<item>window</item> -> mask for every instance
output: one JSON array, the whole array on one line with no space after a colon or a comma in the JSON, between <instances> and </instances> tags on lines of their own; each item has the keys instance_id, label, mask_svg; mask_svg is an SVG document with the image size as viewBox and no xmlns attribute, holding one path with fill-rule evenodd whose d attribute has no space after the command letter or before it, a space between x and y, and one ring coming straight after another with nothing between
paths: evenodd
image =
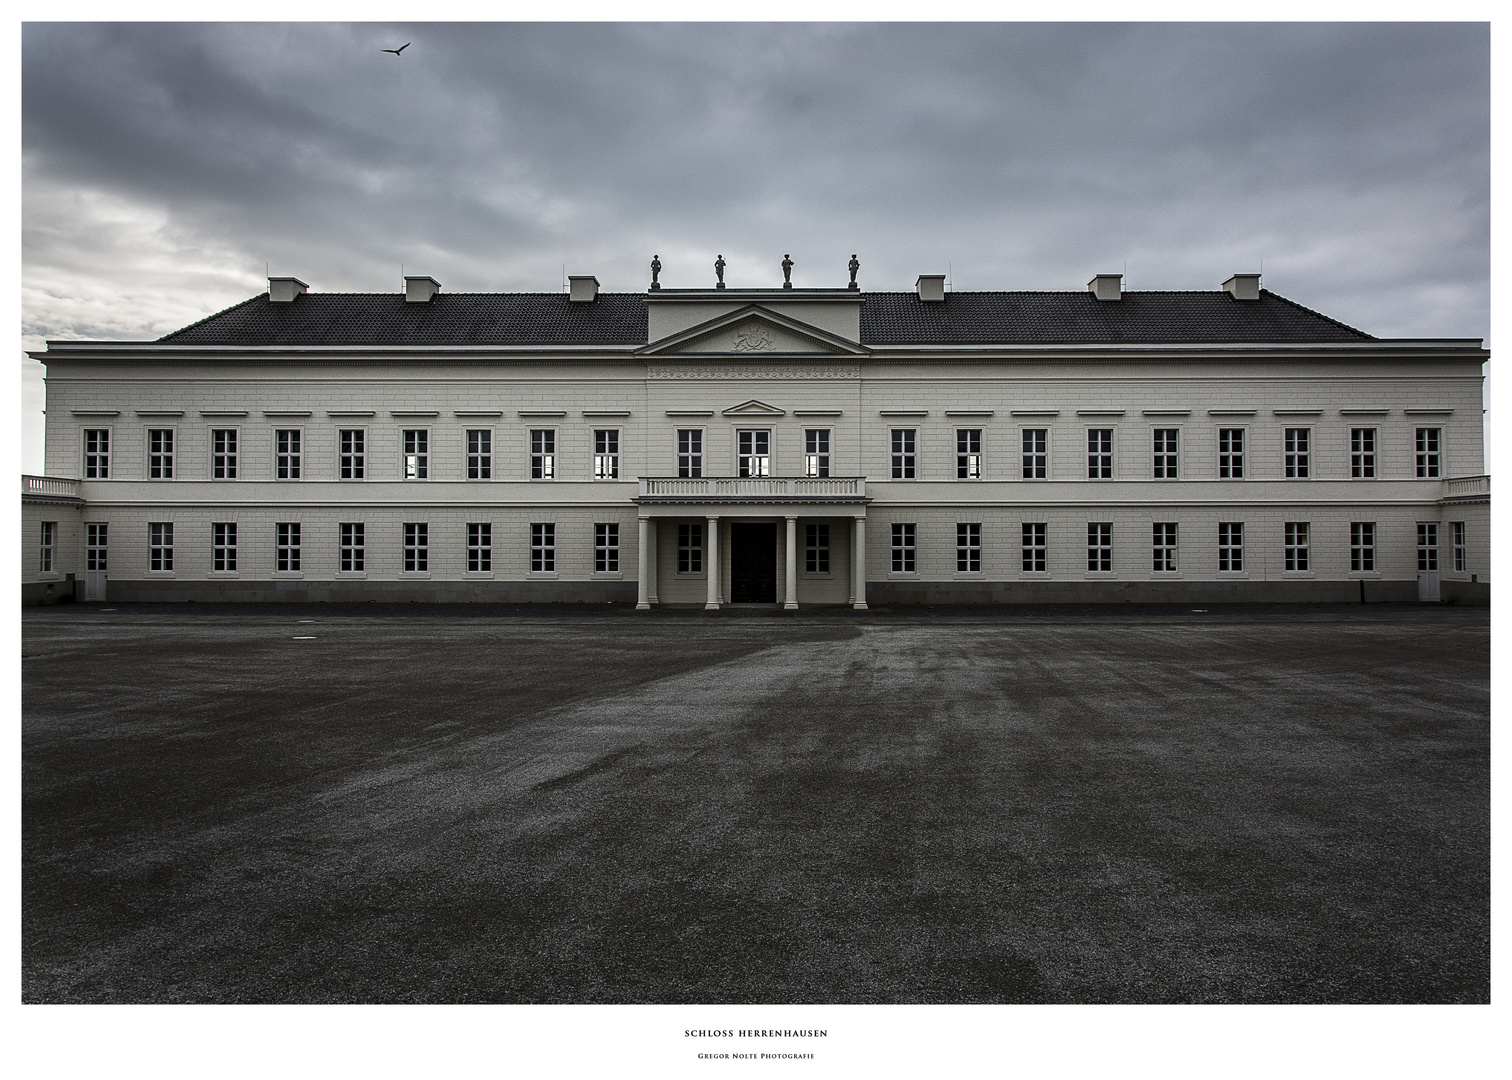
<instances>
[{"instance_id":1,"label":"window","mask_svg":"<svg viewBox=\"0 0 1512 1080\"><path fill-rule=\"evenodd\" d=\"M678 478L702 478L703 456L703 431L699 429L681 429L677 431L678 445Z\"/></svg>"},{"instance_id":2,"label":"window","mask_svg":"<svg viewBox=\"0 0 1512 1080\"><path fill-rule=\"evenodd\" d=\"M1046 537L1047 527L1046 523L1022 523L1022 569L1026 572L1043 572L1047 569L1046 554Z\"/></svg>"},{"instance_id":3,"label":"window","mask_svg":"<svg viewBox=\"0 0 1512 1080\"><path fill-rule=\"evenodd\" d=\"M1243 553L1243 522L1219 522L1218 527L1218 571L1223 572L1235 572L1244 570Z\"/></svg>"},{"instance_id":4,"label":"window","mask_svg":"<svg viewBox=\"0 0 1512 1080\"><path fill-rule=\"evenodd\" d=\"M297 429L278 429L275 433L275 478L281 480L293 480L301 478L302 468L302 432Z\"/></svg>"},{"instance_id":5,"label":"window","mask_svg":"<svg viewBox=\"0 0 1512 1080\"><path fill-rule=\"evenodd\" d=\"M237 571L237 523L212 523L212 571Z\"/></svg>"},{"instance_id":6,"label":"window","mask_svg":"<svg viewBox=\"0 0 1512 1080\"><path fill-rule=\"evenodd\" d=\"M275 566L278 571L288 572L301 571L301 540L302 528L300 523L275 523L276 539Z\"/></svg>"},{"instance_id":7,"label":"window","mask_svg":"<svg viewBox=\"0 0 1512 1080\"><path fill-rule=\"evenodd\" d=\"M555 473L555 431L551 429L532 429L530 433L531 445L531 480L553 480Z\"/></svg>"},{"instance_id":8,"label":"window","mask_svg":"<svg viewBox=\"0 0 1512 1080\"><path fill-rule=\"evenodd\" d=\"M1222 479L1242 479L1244 474L1244 429L1229 429L1219 429L1218 438L1219 447L1218 456L1218 476Z\"/></svg>"},{"instance_id":9,"label":"window","mask_svg":"<svg viewBox=\"0 0 1512 1080\"><path fill-rule=\"evenodd\" d=\"M766 430L737 430L737 476L742 477L765 477L770 475L770 432Z\"/></svg>"},{"instance_id":10,"label":"window","mask_svg":"<svg viewBox=\"0 0 1512 1080\"><path fill-rule=\"evenodd\" d=\"M237 479L238 451L238 433L236 429L212 429L211 434L212 453L211 472L212 479Z\"/></svg>"},{"instance_id":11,"label":"window","mask_svg":"<svg viewBox=\"0 0 1512 1080\"><path fill-rule=\"evenodd\" d=\"M1173 572L1177 570L1177 523L1153 523L1152 532L1153 570L1159 572Z\"/></svg>"},{"instance_id":12,"label":"window","mask_svg":"<svg viewBox=\"0 0 1512 1080\"><path fill-rule=\"evenodd\" d=\"M1178 445L1179 429L1153 429L1153 477L1157 479L1178 479Z\"/></svg>"},{"instance_id":13,"label":"window","mask_svg":"<svg viewBox=\"0 0 1512 1080\"><path fill-rule=\"evenodd\" d=\"M405 480L419 480L428 478L428 431L423 429L405 429L403 433L403 475Z\"/></svg>"},{"instance_id":14,"label":"window","mask_svg":"<svg viewBox=\"0 0 1512 1080\"><path fill-rule=\"evenodd\" d=\"M174 429L148 429L148 479L172 479L174 474Z\"/></svg>"},{"instance_id":15,"label":"window","mask_svg":"<svg viewBox=\"0 0 1512 1080\"><path fill-rule=\"evenodd\" d=\"M531 533L531 572L555 572L555 523L532 523L530 527Z\"/></svg>"},{"instance_id":16,"label":"window","mask_svg":"<svg viewBox=\"0 0 1512 1080\"><path fill-rule=\"evenodd\" d=\"M828 477L830 473L830 453L831 433L830 429L807 429L805 433L805 475L812 477Z\"/></svg>"},{"instance_id":17,"label":"window","mask_svg":"<svg viewBox=\"0 0 1512 1080\"><path fill-rule=\"evenodd\" d=\"M957 523L956 566L957 572L981 572L981 523Z\"/></svg>"},{"instance_id":18,"label":"window","mask_svg":"<svg viewBox=\"0 0 1512 1080\"><path fill-rule=\"evenodd\" d=\"M1417 545L1418 571L1438 571L1438 523L1417 523L1418 540Z\"/></svg>"},{"instance_id":19,"label":"window","mask_svg":"<svg viewBox=\"0 0 1512 1080\"><path fill-rule=\"evenodd\" d=\"M467 571L472 572L491 572L491 523L467 523Z\"/></svg>"},{"instance_id":20,"label":"window","mask_svg":"<svg viewBox=\"0 0 1512 1080\"><path fill-rule=\"evenodd\" d=\"M891 475L893 479L913 479L916 475L916 429L892 429L891 434Z\"/></svg>"},{"instance_id":21,"label":"window","mask_svg":"<svg viewBox=\"0 0 1512 1080\"><path fill-rule=\"evenodd\" d=\"M679 573L702 573L703 532L704 526L699 523L679 523L678 528L678 565L677 569Z\"/></svg>"},{"instance_id":22,"label":"window","mask_svg":"<svg viewBox=\"0 0 1512 1080\"><path fill-rule=\"evenodd\" d=\"M1371 522L1351 522L1350 527L1351 571L1374 571L1375 524Z\"/></svg>"},{"instance_id":23,"label":"window","mask_svg":"<svg viewBox=\"0 0 1512 1080\"><path fill-rule=\"evenodd\" d=\"M108 523L86 523L86 571L107 571L107 545Z\"/></svg>"},{"instance_id":24,"label":"window","mask_svg":"<svg viewBox=\"0 0 1512 1080\"><path fill-rule=\"evenodd\" d=\"M1088 429L1087 435L1088 455L1088 479L1111 479L1113 475L1113 429Z\"/></svg>"},{"instance_id":25,"label":"window","mask_svg":"<svg viewBox=\"0 0 1512 1080\"><path fill-rule=\"evenodd\" d=\"M595 572L612 573L619 571L619 523L595 523Z\"/></svg>"},{"instance_id":26,"label":"window","mask_svg":"<svg viewBox=\"0 0 1512 1080\"><path fill-rule=\"evenodd\" d=\"M981 441L981 429L957 429L957 479L978 479L982 478Z\"/></svg>"},{"instance_id":27,"label":"window","mask_svg":"<svg viewBox=\"0 0 1512 1080\"><path fill-rule=\"evenodd\" d=\"M491 480L492 464L492 431L487 429L469 429L466 433L467 480Z\"/></svg>"},{"instance_id":28,"label":"window","mask_svg":"<svg viewBox=\"0 0 1512 1080\"><path fill-rule=\"evenodd\" d=\"M1287 428L1284 432L1284 474L1286 478L1307 478L1309 474L1309 463L1310 429L1302 428Z\"/></svg>"},{"instance_id":29,"label":"window","mask_svg":"<svg viewBox=\"0 0 1512 1080\"><path fill-rule=\"evenodd\" d=\"M172 522L149 522L149 569L153 571L173 571L173 549L174 527Z\"/></svg>"},{"instance_id":30,"label":"window","mask_svg":"<svg viewBox=\"0 0 1512 1080\"><path fill-rule=\"evenodd\" d=\"M1375 449L1376 445L1376 428L1352 428L1350 434L1351 456L1351 478L1374 478L1376 474Z\"/></svg>"},{"instance_id":31,"label":"window","mask_svg":"<svg viewBox=\"0 0 1512 1080\"><path fill-rule=\"evenodd\" d=\"M1309 567L1308 545L1309 535L1309 524L1302 522L1286 522L1284 526L1284 570L1289 571L1307 571Z\"/></svg>"},{"instance_id":32,"label":"window","mask_svg":"<svg viewBox=\"0 0 1512 1080\"><path fill-rule=\"evenodd\" d=\"M1466 531L1464 522L1451 522L1451 528L1453 559L1453 568L1455 572L1466 572Z\"/></svg>"},{"instance_id":33,"label":"window","mask_svg":"<svg viewBox=\"0 0 1512 1080\"><path fill-rule=\"evenodd\" d=\"M360 429L341 429L339 433L339 468L340 480L359 480L365 477L365 431Z\"/></svg>"},{"instance_id":34,"label":"window","mask_svg":"<svg viewBox=\"0 0 1512 1080\"><path fill-rule=\"evenodd\" d=\"M403 523L403 569L407 572L428 572L428 523Z\"/></svg>"},{"instance_id":35,"label":"window","mask_svg":"<svg viewBox=\"0 0 1512 1080\"><path fill-rule=\"evenodd\" d=\"M619 478L619 431L616 429L594 430L594 480L614 480Z\"/></svg>"},{"instance_id":36,"label":"window","mask_svg":"<svg viewBox=\"0 0 1512 1080\"><path fill-rule=\"evenodd\" d=\"M56 529L56 522L45 521L40 523L39 564L39 571L45 573L53 572L53 565Z\"/></svg>"},{"instance_id":37,"label":"window","mask_svg":"<svg viewBox=\"0 0 1512 1080\"><path fill-rule=\"evenodd\" d=\"M1436 478L1440 476L1440 428L1417 428L1416 433L1416 477L1421 478Z\"/></svg>"},{"instance_id":38,"label":"window","mask_svg":"<svg viewBox=\"0 0 1512 1080\"><path fill-rule=\"evenodd\" d=\"M1048 433L1047 429L1023 429L1022 434L1022 474L1024 479L1047 479L1047 449Z\"/></svg>"},{"instance_id":39,"label":"window","mask_svg":"<svg viewBox=\"0 0 1512 1080\"><path fill-rule=\"evenodd\" d=\"M826 523L807 523L805 527L805 571L811 574L822 574L830 572L830 526Z\"/></svg>"},{"instance_id":40,"label":"window","mask_svg":"<svg viewBox=\"0 0 1512 1080\"><path fill-rule=\"evenodd\" d=\"M916 523L893 523L891 527L892 537L892 571L897 572L915 572L915 549Z\"/></svg>"},{"instance_id":41,"label":"window","mask_svg":"<svg viewBox=\"0 0 1512 1080\"><path fill-rule=\"evenodd\" d=\"M87 429L83 431L84 441L84 467L83 471L85 479L109 479L109 461L110 431L106 429Z\"/></svg>"},{"instance_id":42,"label":"window","mask_svg":"<svg viewBox=\"0 0 1512 1080\"><path fill-rule=\"evenodd\" d=\"M350 572L360 572L365 570L365 523L341 523L339 527L340 541L340 570Z\"/></svg>"},{"instance_id":43,"label":"window","mask_svg":"<svg viewBox=\"0 0 1512 1080\"><path fill-rule=\"evenodd\" d=\"M1112 572L1112 523L1087 523L1087 569L1091 572Z\"/></svg>"}]
</instances>

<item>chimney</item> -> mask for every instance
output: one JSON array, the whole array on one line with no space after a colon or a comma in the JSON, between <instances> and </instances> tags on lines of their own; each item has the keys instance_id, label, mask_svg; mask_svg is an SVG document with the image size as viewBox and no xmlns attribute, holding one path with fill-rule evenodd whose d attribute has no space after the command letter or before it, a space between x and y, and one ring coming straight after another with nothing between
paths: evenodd
<instances>
[{"instance_id":1,"label":"chimney","mask_svg":"<svg viewBox=\"0 0 1512 1080\"><path fill-rule=\"evenodd\" d=\"M1122 294L1122 274L1098 274L1087 284L1090 291L1098 301L1120 301Z\"/></svg>"},{"instance_id":2,"label":"chimney","mask_svg":"<svg viewBox=\"0 0 1512 1080\"><path fill-rule=\"evenodd\" d=\"M921 275L917 278L916 287L919 300L925 302L943 302L945 298L945 275Z\"/></svg>"},{"instance_id":3,"label":"chimney","mask_svg":"<svg viewBox=\"0 0 1512 1080\"><path fill-rule=\"evenodd\" d=\"M415 303L422 303L429 302L440 290L441 286L436 280L428 276L405 276L405 296L406 302Z\"/></svg>"},{"instance_id":4,"label":"chimney","mask_svg":"<svg viewBox=\"0 0 1512 1080\"><path fill-rule=\"evenodd\" d=\"M1260 299L1260 274L1234 274L1223 283L1222 289L1230 294L1235 300L1244 301L1252 301Z\"/></svg>"},{"instance_id":5,"label":"chimney","mask_svg":"<svg viewBox=\"0 0 1512 1080\"><path fill-rule=\"evenodd\" d=\"M297 296L306 293L309 285L294 277L269 277L269 302L286 303L294 301Z\"/></svg>"},{"instance_id":6,"label":"chimney","mask_svg":"<svg viewBox=\"0 0 1512 1080\"><path fill-rule=\"evenodd\" d=\"M598 293L599 283L595 276L569 276L569 283L570 289L569 298L571 303L590 303L595 301Z\"/></svg>"}]
</instances>

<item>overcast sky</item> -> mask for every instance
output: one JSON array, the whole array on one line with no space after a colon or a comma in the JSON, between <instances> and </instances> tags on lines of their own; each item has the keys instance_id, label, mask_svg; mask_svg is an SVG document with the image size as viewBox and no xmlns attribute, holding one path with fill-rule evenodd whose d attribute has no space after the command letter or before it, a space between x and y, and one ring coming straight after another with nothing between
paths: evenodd
<instances>
[{"instance_id":1,"label":"overcast sky","mask_svg":"<svg viewBox=\"0 0 1512 1080\"><path fill-rule=\"evenodd\" d=\"M1029 24L362 24L30 24L23 29L23 347L51 338L151 339L264 290L266 273L300 276L315 291L400 291L402 272L434 275L448 291L554 291L566 274L595 274L606 291L643 291L656 253L666 287L708 287L720 253L732 287L775 286L791 252L796 286L843 286L850 253L860 256L862 289L910 289L918 273L950 273L954 289L1081 289L1095 272L1126 272L1130 289L1216 289L1229 274L1263 269L1266 287L1378 336L1489 337L1489 30L1484 24ZM23 360L27 433L23 469L40 473L40 365ZM411 42L398 58L378 51Z\"/></svg>"}]
</instances>

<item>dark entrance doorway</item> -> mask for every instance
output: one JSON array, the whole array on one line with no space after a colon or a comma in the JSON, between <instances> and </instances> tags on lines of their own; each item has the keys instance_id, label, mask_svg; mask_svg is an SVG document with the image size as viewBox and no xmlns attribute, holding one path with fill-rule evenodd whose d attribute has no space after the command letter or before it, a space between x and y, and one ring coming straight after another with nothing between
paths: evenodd
<instances>
[{"instance_id":1,"label":"dark entrance doorway","mask_svg":"<svg viewBox=\"0 0 1512 1080\"><path fill-rule=\"evenodd\" d=\"M776 525L772 523L754 523L732 522L730 528L731 566L731 603L776 602Z\"/></svg>"}]
</instances>

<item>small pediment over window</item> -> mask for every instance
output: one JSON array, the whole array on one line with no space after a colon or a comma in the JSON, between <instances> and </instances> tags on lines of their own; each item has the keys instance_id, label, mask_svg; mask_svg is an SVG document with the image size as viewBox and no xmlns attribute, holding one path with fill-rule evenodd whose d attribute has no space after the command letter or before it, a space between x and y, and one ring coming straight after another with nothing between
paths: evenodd
<instances>
[{"instance_id":1,"label":"small pediment over window","mask_svg":"<svg viewBox=\"0 0 1512 1080\"><path fill-rule=\"evenodd\" d=\"M722 415L737 417L778 417L786 415L786 411L757 400L753 399L724 410Z\"/></svg>"}]
</instances>

